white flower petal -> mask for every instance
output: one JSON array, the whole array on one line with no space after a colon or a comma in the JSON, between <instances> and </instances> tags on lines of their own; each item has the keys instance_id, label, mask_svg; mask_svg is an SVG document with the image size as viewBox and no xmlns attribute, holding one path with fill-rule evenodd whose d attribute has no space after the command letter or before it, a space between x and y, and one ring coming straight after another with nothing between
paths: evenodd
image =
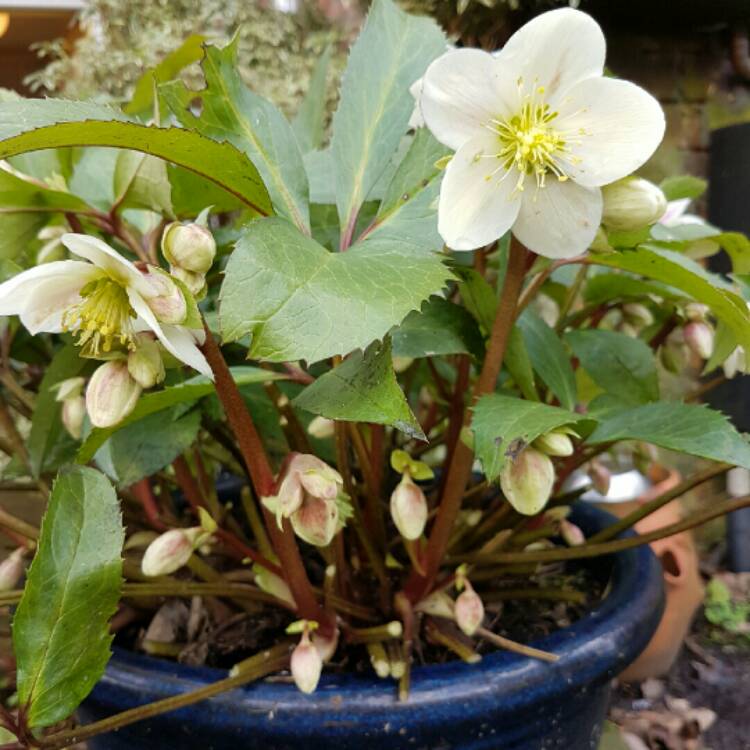
<instances>
[{"instance_id":1,"label":"white flower petal","mask_svg":"<svg viewBox=\"0 0 750 750\"><path fill-rule=\"evenodd\" d=\"M586 188L569 181L561 182L549 175L546 186L537 191L527 190L523 198L518 218L512 228L513 234L528 248L538 254L550 258L568 258L584 253L593 240L601 220L602 210L602 199L601 190L597 188Z\"/></svg>"},{"instance_id":2,"label":"white flower petal","mask_svg":"<svg viewBox=\"0 0 750 750\"><path fill-rule=\"evenodd\" d=\"M83 234L65 233L60 240L71 252L90 261L94 265L103 270L125 284L139 284L142 275L135 265L125 258L119 253L101 240L95 237Z\"/></svg>"},{"instance_id":3,"label":"white flower petal","mask_svg":"<svg viewBox=\"0 0 750 750\"><path fill-rule=\"evenodd\" d=\"M181 326L165 325L160 324L144 299L132 289L128 289L128 297L131 305L139 317L158 338L168 352L181 361L213 380L213 374L204 356L197 346L196 342L202 332L196 331L194 332Z\"/></svg>"},{"instance_id":4,"label":"white flower petal","mask_svg":"<svg viewBox=\"0 0 750 750\"><path fill-rule=\"evenodd\" d=\"M483 155L492 155L497 149L497 139L488 132L473 139L460 148L448 165L442 184L439 202L438 229L446 244L454 250L473 250L496 240L510 228L518 215L520 204L520 193L514 191L517 180L516 172L507 173L502 167L494 174L501 164L497 158L483 158Z\"/></svg>"},{"instance_id":5,"label":"white flower petal","mask_svg":"<svg viewBox=\"0 0 750 750\"><path fill-rule=\"evenodd\" d=\"M674 226L680 224L691 202L691 198L682 198L668 202L666 210L660 219L658 223L668 226Z\"/></svg>"},{"instance_id":6,"label":"white flower petal","mask_svg":"<svg viewBox=\"0 0 750 750\"><path fill-rule=\"evenodd\" d=\"M502 49L498 60L504 64L511 59L522 73L526 87L545 87L544 101L552 104L574 84L585 79L602 75L606 51L605 37L597 22L587 14L568 7L544 13L534 18L515 33Z\"/></svg>"},{"instance_id":7,"label":"white flower petal","mask_svg":"<svg viewBox=\"0 0 750 750\"><path fill-rule=\"evenodd\" d=\"M427 70L423 79L419 103L425 124L439 141L450 148L457 150L470 139L486 132L484 125L494 118L510 116L521 106L516 82L517 77L509 73L508 66L499 66L495 57L487 52L475 49L458 49L446 53L434 61Z\"/></svg>"},{"instance_id":8,"label":"white flower petal","mask_svg":"<svg viewBox=\"0 0 750 750\"><path fill-rule=\"evenodd\" d=\"M575 159L564 163L566 173L580 184L592 187L605 185L630 174L647 161L662 140L665 127L664 114L658 101L643 89L627 81L608 78L593 78L580 82L570 89L559 108L560 114L554 125L558 130L569 135L570 143Z\"/></svg>"},{"instance_id":9,"label":"white flower petal","mask_svg":"<svg viewBox=\"0 0 750 750\"><path fill-rule=\"evenodd\" d=\"M0 315L19 315L24 326L33 334L43 331L53 333L61 332L61 316L69 305L77 300L81 288L92 279L97 277L101 272L90 264L77 261L57 261L32 268L17 275L0 285Z\"/></svg>"}]
</instances>

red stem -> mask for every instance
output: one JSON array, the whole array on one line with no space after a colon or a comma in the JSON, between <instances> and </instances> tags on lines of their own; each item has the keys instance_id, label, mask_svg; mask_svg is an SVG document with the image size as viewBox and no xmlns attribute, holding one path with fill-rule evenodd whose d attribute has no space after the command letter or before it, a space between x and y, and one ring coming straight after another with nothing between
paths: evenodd
<instances>
[{"instance_id":1,"label":"red stem","mask_svg":"<svg viewBox=\"0 0 750 750\"><path fill-rule=\"evenodd\" d=\"M216 389L228 422L236 438L257 497L261 501L275 493L274 475L268 458L251 416L217 344L208 326L204 324L206 338L202 350L214 374ZM305 619L318 622L326 635L332 628L334 624L318 603L304 567L294 535L288 521L283 520L283 530L279 529L274 517L261 503L265 522L274 550L277 555L301 617Z\"/></svg>"},{"instance_id":2,"label":"red stem","mask_svg":"<svg viewBox=\"0 0 750 750\"><path fill-rule=\"evenodd\" d=\"M421 575L413 571L403 591L412 603L416 603L427 593L437 574L448 545L453 527L460 510L464 493L470 478L474 457L473 450L459 439L456 444L449 466L436 519L430 534L424 559L425 573ZM511 241L505 278L483 366L473 393L473 401L486 394L494 392L504 357L527 267L527 262L531 256L525 247L513 237ZM469 424L470 412L466 409L463 424Z\"/></svg>"},{"instance_id":3,"label":"red stem","mask_svg":"<svg viewBox=\"0 0 750 750\"><path fill-rule=\"evenodd\" d=\"M131 486L132 493L141 504L144 510L147 519L153 528L159 531L164 531L168 528L165 523L161 520L157 501L148 478L144 478Z\"/></svg>"}]
</instances>

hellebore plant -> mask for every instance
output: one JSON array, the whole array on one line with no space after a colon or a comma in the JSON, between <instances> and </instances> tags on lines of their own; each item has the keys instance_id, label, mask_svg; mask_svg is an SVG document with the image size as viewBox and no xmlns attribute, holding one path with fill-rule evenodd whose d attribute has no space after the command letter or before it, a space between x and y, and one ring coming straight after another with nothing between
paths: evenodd
<instances>
[{"instance_id":1,"label":"hellebore plant","mask_svg":"<svg viewBox=\"0 0 750 750\"><path fill-rule=\"evenodd\" d=\"M293 124L241 82L234 47L205 46L203 90L144 79L155 100L118 109L87 103L19 99L0 103L0 222L12 217L18 242L3 253L0 427L5 481L30 487L50 500L41 530L0 507L0 528L16 549L0 566L0 607L18 605L13 618L17 707L0 709L0 722L21 747L62 747L285 669L302 692L313 692L331 664L362 664L363 656L408 699L412 664L426 644L446 655L476 663L483 642L553 662L557 657L506 638L495 595L511 588L532 599L544 584L548 564L612 553L656 537L615 538L644 515L734 466L750 467L750 447L723 415L695 403L710 387L744 371L750 339L750 241L681 215L674 202L696 199L704 186L695 178L669 177L659 187L635 175L663 138L664 118L654 98L633 84L603 75L606 43L592 18L570 8L544 13L517 32L499 52L451 48L434 22L405 14L389 0L377 0L351 55L327 143L320 108L303 106ZM163 616L161 600L189 597L206 615L208 638L237 613L279 626L275 641L255 655L238 643L229 677L202 691L77 728L61 727L104 672L113 635L132 648L176 656L190 645L133 635ZM612 456L653 463L653 446L705 459L699 473L588 540L567 516L579 493L567 481L576 473L606 492ZM698 242L728 251L735 271L728 279L711 274L689 257ZM655 535L668 535L748 504L750 498L721 500ZM662 384L673 372L717 373L678 399L662 397ZM228 472L241 479L233 500L220 499L215 483ZM545 597L568 601L571 589L545 587ZM308 99L320 100L323 69Z\"/></svg>"}]
</instances>

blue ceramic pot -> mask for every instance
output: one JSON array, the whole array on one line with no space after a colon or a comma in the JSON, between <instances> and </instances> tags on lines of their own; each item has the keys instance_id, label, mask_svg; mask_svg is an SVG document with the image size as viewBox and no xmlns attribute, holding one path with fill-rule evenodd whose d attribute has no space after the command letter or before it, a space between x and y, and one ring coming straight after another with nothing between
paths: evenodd
<instances>
[{"instance_id":1,"label":"blue ceramic pot","mask_svg":"<svg viewBox=\"0 0 750 750\"><path fill-rule=\"evenodd\" d=\"M552 665L499 650L472 666L459 661L414 669L409 702L398 703L394 683L367 677L324 674L317 692L305 697L288 683L261 682L89 741L90 750L336 750L566 750L596 750L608 702L611 680L643 650L659 623L663 608L662 570L649 547L641 547L607 558L612 568L610 592L598 607L573 625L534 643L537 647L560 654L560 660ZM104 675L79 712L81 721L93 721L122 710L198 688L225 675L220 670L188 667L117 649ZM615 519L589 505L576 509L574 520L590 534Z\"/></svg>"}]
</instances>

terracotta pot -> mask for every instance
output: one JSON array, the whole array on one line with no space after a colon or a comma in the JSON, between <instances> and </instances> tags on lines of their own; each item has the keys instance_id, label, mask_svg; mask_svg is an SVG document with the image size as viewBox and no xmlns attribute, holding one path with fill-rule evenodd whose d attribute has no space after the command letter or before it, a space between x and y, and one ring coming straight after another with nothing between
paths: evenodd
<instances>
[{"instance_id":1,"label":"terracotta pot","mask_svg":"<svg viewBox=\"0 0 750 750\"><path fill-rule=\"evenodd\" d=\"M666 607L659 626L650 643L637 659L620 675L623 681L637 681L661 675L668 671L676 659L697 610L703 600L704 586L699 571L699 561L692 536L688 531L652 542L651 546L660 561L663 569L666 597ZM676 486L680 480L678 472L670 472L667 477L658 482L635 501L623 503L607 504L605 509L620 517L627 515L644 503ZM682 519L682 510L679 500L675 500L639 522L635 527L639 533L646 533L676 523Z\"/></svg>"}]
</instances>

